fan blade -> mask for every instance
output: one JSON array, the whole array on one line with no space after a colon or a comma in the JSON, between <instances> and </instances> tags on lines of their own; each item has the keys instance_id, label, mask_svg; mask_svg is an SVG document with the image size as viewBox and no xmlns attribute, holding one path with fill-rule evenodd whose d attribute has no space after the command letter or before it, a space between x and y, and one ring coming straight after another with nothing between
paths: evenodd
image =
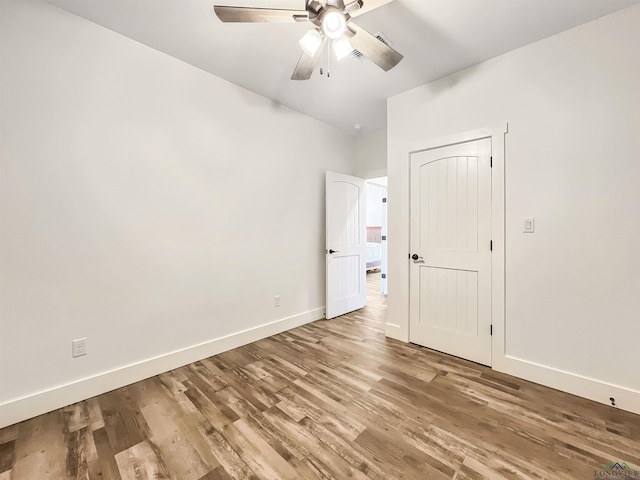
<instances>
[{"instance_id":1,"label":"fan blade","mask_svg":"<svg viewBox=\"0 0 640 480\"><path fill-rule=\"evenodd\" d=\"M402 60L403 55L387 45L351 21L347 28L355 34L348 39L353 48L358 50L365 56L376 64L386 72L398 64Z\"/></svg>"},{"instance_id":2,"label":"fan blade","mask_svg":"<svg viewBox=\"0 0 640 480\"><path fill-rule=\"evenodd\" d=\"M356 17L366 13L393 1L394 0L359 0L361 7L349 13L351 17Z\"/></svg>"},{"instance_id":3,"label":"fan blade","mask_svg":"<svg viewBox=\"0 0 640 480\"><path fill-rule=\"evenodd\" d=\"M223 6L214 5L214 10L219 19L224 22L260 22L283 23L293 23L305 21L310 17L306 10L296 10L276 9L258 8Z\"/></svg>"},{"instance_id":4,"label":"fan blade","mask_svg":"<svg viewBox=\"0 0 640 480\"><path fill-rule=\"evenodd\" d=\"M321 47L317 50L316 54L312 57L303 52L302 56L301 56L291 77L292 80L308 80L311 76L325 46L327 40L324 36Z\"/></svg>"}]
</instances>

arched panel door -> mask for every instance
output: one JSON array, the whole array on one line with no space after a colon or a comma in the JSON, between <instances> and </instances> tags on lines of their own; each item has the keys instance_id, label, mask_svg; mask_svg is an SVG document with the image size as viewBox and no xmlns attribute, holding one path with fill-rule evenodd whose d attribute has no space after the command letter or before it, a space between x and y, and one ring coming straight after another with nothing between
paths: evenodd
<instances>
[{"instance_id":1,"label":"arched panel door","mask_svg":"<svg viewBox=\"0 0 640 480\"><path fill-rule=\"evenodd\" d=\"M363 307L366 303L366 198L364 193L365 183L363 179L326 171L326 319L332 318Z\"/></svg>"},{"instance_id":2,"label":"arched panel door","mask_svg":"<svg viewBox=\"0 0 640 480\"><path fill-rule=\"evenodd\" d=\"M431 348L486 365L491 364L491 139L483 139L411 154L411 192L410 341Z\"/></svg>"}]
</instances>

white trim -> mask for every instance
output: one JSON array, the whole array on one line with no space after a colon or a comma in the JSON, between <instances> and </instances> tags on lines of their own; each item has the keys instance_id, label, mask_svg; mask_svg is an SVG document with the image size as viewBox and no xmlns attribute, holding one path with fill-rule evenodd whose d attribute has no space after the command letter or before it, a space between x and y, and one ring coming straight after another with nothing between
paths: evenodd
<instances>
[{"instance_id":1,"label":"white trim","mask_svg":"<svg viewBox=\"0 0 640 480\"><path fill-rule=\"evenodd\" d=\"M491 279L492 305L491 309L492 321L492 368L499 369L500 363L506 354L505 339L506 319L505 315L506 305L506 253L505 249L506 239L506 196L505 187L506 183L505 172L505 137L508 133L508 123L503 128L495 129L492 137L492 207L491 218L492 224L491 228L493 249L491 261L492 275Z\"/></svg>"},{"instance_id":2,"label":"white trim","mask_svg":"<svg viewBox=\"0 0 640 480\"><path fill-rule=\"evenodd\" d=\"M408 343L409 341L407 334L406 336L407 329L403 329L400 325L389 323L385 323L385 333L386 337L392 338L403 342Z\"/></svg>"},{"instance_id":3,"label":"white trim","mask_svg":"<svg viewBox=\"0 0 640 480\"><path fill-rule=\"evenodd\" d=\"M362 177L366 180L382 177L386 177L387 175L387 170L386 168L384 169L380 169L371 171L367 171L367 173Z\"/></svg>"},{"instance_id":4,"label":"white trim","mask_svg":"<svg viewBox=\"0 0 640 480\"><path fill-rule=\"evenodd\" d=\"M498 126L481 128L460 133L429 139L411 144L402 149L402 154L411 154L426 150L434 149L481 139L490 137L495 138L508 133L508 123L504 122ZM502 153L504 154L504 149Z\"/></svg>"},{"instance_id":5,"label":"white trim","mask_svg":"<svg viewBox=\"0 0 640 480\"><path fill-rule=\"evenodd\" d=\"M0 404L0 429L10 425L136 382L229 350L242 346L317 320L324 318L325 307L322 307L268 323L223 337L211 340L122 367L97 374L92 376L15 399Z\"/></svg>"},{"instance_id":6,"label":"white trim","mask_svg":"<svg viewBox=\"0 0 640 480\"><path fill-rule=\"evenodd\" d=\"M505 342L504 338L505 326L505 215L505 136L508 132L508 122L498 126L483 128L420 142L407 148L402 154L409 158L413 153L440 148L487 138L491 138L492 171L491 208L491 232L493 243L493 252L491 258L491 316L493 328L493 335L491 339L492 356L491 363L494 368L504 364L502 360L505 355ZM394 338L402 339L406 336L408 341L410 336L409 305L410 298L407 290L407 308L406 327L396 326ZM406 227L409 233L411 218L409 214L409 223ZM387 328L388 333L395 330ZM408 176L412 170L408 167ZM409 193L409 199L409 210L411 205ZM407 287L409 288L409 277Z\"/></svg>"},{"instance_id":7,"label":"white trim","mask_svg":"<svg viewBox=\"0 0 640 480\"><path fill-rule=\"evenodd\" d=\"M640 414L640 391L633 390L628 388L608 383L598 380L515 357L504 356L501 362L500 369L494 367L494 369L526 380L611 406L610 397L615 398L615 407L627 411Z\"/></svg>"}]
</instances>

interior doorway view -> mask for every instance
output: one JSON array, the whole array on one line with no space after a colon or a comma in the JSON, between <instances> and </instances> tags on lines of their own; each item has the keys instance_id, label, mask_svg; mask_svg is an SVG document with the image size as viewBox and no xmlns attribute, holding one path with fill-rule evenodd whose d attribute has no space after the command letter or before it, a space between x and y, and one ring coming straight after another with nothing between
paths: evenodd
<instances>
[{"instance_id":1,"label":"interior doorway view","mask_svg":"<svg viewBox=\"0 0 640 480\"><path fill-rule=\"evenodd\" d=\"M365 306L367 298L367 274L379 276L379 293L386 296L387 248L386 242L387 228L387 178L383 177L368 180L332 172L326 172L326 318L331 319Z\"/></svg>"},{"instance_id":2,"label":"interior doorway view","mask_svg":"<svg viewBox=\"0 0 640 480\"><path fill-rule=\"evenodd\" d=\"M367 239L366 268L368 275L380 275L380 292L387 295L387 176L370 179L366 181L367 203Z\"/></svg>"}]
</instances>

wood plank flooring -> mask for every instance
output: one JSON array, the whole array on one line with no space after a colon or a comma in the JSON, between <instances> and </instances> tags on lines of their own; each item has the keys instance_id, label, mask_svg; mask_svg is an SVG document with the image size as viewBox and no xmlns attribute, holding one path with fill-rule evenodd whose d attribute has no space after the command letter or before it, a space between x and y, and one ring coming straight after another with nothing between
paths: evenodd
<instances>
[{"instance_id":1,"label":"wood plank flooring","mask_svg":"<svg viewBox=\"0 0 640 480\"><path fill-rule=\"evenodd\" d=\"M143 480L150 479L205 480L224 479L593 479L594 472L612 461L624 462L636 468L640 465L640 417L495 372L487 368L422 348L385 338L383 326L387 307L378 291L380 274L369 274L370 291L367 308L336 319L319 321L172 371L0 430L0 480L93 479Z\"/></svg>"}]
</instances>

